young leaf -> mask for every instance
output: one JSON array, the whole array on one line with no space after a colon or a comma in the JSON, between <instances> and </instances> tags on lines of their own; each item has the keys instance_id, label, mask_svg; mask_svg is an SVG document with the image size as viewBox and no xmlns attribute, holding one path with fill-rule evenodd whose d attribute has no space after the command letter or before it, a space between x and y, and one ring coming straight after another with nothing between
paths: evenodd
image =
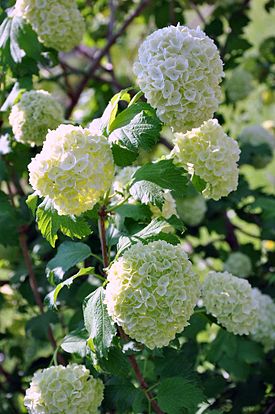
<instances>
[{"instance_id":1,"label":"young leaf","mask_svg":"<svg viewBox=\"0 0 275 414\"><path fill-rule=\"evenodd\" d=\"M137 170L133 177L133 186L136 182L143 181L148 181L155 184L164 189L168 189L172 191L175 196L181 197L185 190L187 186L188 182L188 177L184 169L179 167L175 166L172 160L161 160L161 161L146 164Z\"/></svg>"},{"instance_id":2,"label":"young leaf","mask_svg":"<svg viewBox=\"0 0 275 414\"><path fill-rule=\"evenodd\" d=\"M99 287L91 294L86 298L83 304L84 320L85 326L89 334L88 344L92 350L94 350L101 357L107 358L109 348L116 333L116 329L112 320L108 314L106 306L104 302L105 294L103 287Z\"/></svg>"},{"instance_id":3,"label":"young leaf","mask_svg":"<svg viewBox=\"0 0 275 414\"><path fill-rule=\"evenodd\" d=\"M73 284L74 280L82 276L85 276L92 273L94 269L95 268L90 267L89 268L85 268L80 270L80 271L63 282L59 283L53 291L52 291L46 296L45 301L50 308L56 308L56 302L59 294L61 290L66 285L69 289L72 284Z\"/></svg>"},{"instance_id":4,"label":"young leaf","mask_svg":"<svg viewBox=\"0 0 275 414\"><path fill-rule=\"evenodd\" d=\"M71 353L75 353L79 355L83 358L86 356L87 344L88 335L86 330L87 329L83 328L82 329L78 329L71 332L64 338L62 343L61 344L61 348L66 352Z\"/></svg>"},{"instance_id":5,"label":"young leaf","mask_svg":"<svg viewBox=\"0 0 275 414\"><path fill-rule=\"evenodd\" d=\"M115 164L120 167L124 167L130 165L136 160L138 156L138 152L136 151L132 151L119 145L115 144L113 144L111 148Z\"/></svg>"},{"instance_id":6,"label":"young leaf","mask_svg":"<svg viewBox=\"0 0 275 414\"><path fill-rule=\"evenodd\" d=\"M57 211L48 203L44 200L38 207L36 213L36 219L38 226L38 228L49 243L54 247L57 239L58 238L57 234L59 230L68 237L73 238L78 238L80 239L89 235L91 231L87 223L83 217L63 216L58 215Z\"/></svg>"},{"instance_id":7,"label":"young leaf","mask_svg":"<svg viewBox=\"0 0 275 414\"><path fill-rule=\"evenodd\" d=\"M34 193L32 194L30 194L27 199L26 202L27 205L31 211L34 217L36 211L38 200L38 196Z\"/></svg>"},{"instance_id":8,"label":"young leaf","mask_svg":"<svg viewBox=\"0 0 275 414\"><path fill-rule=\"evenodd\" d=\"M64 241L58 248L58 251L54 258L49 261L46 268L46 273L48 278L52 276L57 280L60 281L62 280L67 270L86 259L91 254L91 250L89 246L81 242Z\"/></svg>"},{"instance_id":9,"label":"young leaf","mask_svg":"<svg viewBox=\"0 0 275 414\"><path fill-rule=\"evenodd\" d=\"M10 33L10 49L11 55L15 63L19 63L23 60L22 59L26 54L24 50L20 47L19 42L20 33L24 24L24 19L16 16L12 18L12 21Z\"/></svg>"}]
</instances>

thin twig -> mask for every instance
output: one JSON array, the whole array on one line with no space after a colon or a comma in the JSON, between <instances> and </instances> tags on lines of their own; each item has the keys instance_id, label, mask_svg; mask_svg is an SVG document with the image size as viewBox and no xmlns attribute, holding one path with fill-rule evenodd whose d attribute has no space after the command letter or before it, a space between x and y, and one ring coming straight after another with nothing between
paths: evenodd
<instances>
[{"instance_id":1,"label":"thin twig","mask_svg":"<svg viewBox=\"0 0 275 414\"><path fill-rule=\"evenodd\" d=\"M106 44L94 57L94 59L89 68L86 74L80 82L74 94L72 101L68 107L66 113L67 120L71 115L84 89L88 83L90 79L99 66L101 59L106 56L110 49L117 40L125 31L129 25L141 12L149 3L150 0L143 0L130 16L125 20L121 27L117 32L118 33L113 34Z\"/></svg>"},{"instance_id":2,"label":"thin twig","mask_svg":"<svg viewBox=\"0 0 275 414\"><path fill-rule=\"evenodd\" d=\"M273 402L268 408L265 412L264 414L272 414L273 410L275 407L275 401L273 401Z\"/></svg>"},{"instance_id":3,"label":"thin twig","mask_svg":"<svg viewBox=\"0 0 275 414\"><path fill-rule=\"evenodd\" d=\"M193 1L189 1L190 6L191 6L196 13L201 22L205 25L206 23L205 19L199 8Z\"/></svg>"},{"instance_id":4,"label":"thin twig","mask_svg":"<svg viewBox=\"0 0 275 414\"><path fill-rule=\"evenodd\" d=\"M226 240L232 250L235 251L239 249L239 243L235 233L235 228L233 224L231 222L228 216L227 212L224 213L224 218L226 230Z\"/></svg>"},{"instance_id":5,"label":"thin twig","mask_svg":"<svg viewBox=\"0 0 275 414\"><path fill-rule=\"evenodd\" d=\"M102 254L103 258L103 264L105 268L107 268L109 263L108 254L107 244L106 239L106 232L105 223L106 215L107 215L105 206L103 206L100 210L98 214L99 214L99 218L98 223L99 233L101 245Z\"/></svg>"}]
</instances>

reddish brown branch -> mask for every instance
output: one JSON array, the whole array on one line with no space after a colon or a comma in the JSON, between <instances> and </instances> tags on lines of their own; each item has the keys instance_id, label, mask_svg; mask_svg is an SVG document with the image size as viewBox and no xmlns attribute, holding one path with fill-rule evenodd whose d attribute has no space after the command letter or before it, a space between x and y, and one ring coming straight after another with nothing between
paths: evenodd
<instances>
[{"instance_id":1,"label":"reddish brown branch","mask_svg":"<svg viewBox=\"0 0 275 414\"><path fill-rule=\"evenodd\" d=\"M105 268L107 268L109 263L108 252L106 239L106 235L105 220L107 215L105 206L103 206L99 211L98 215L99 215L98 225L99 231L99 235L101 244L101 248L103 260L103 264Z\"/></svg>"},{"instance_id":2,"label":"reddish brown branch","mask_svg":"<svg viewBox=\"0 0 275 414\"><path fill-rule=\"evenodd\" d=\"M129 25L141 12L149 3L150 0L142 0L138 7L134 11L128 18L126 18L123 24L120 29L116 33L112 35L103 48L95 54L93 61L90 66L86 74L80 82L74 94L72 101L68 107L66 113L67 120L71 115L74 109L77 104L82 93L87 84L99 66L100 62L103 57L107 55L110 49L117 40L125 31Z\"/></svg>"}]
</instances>

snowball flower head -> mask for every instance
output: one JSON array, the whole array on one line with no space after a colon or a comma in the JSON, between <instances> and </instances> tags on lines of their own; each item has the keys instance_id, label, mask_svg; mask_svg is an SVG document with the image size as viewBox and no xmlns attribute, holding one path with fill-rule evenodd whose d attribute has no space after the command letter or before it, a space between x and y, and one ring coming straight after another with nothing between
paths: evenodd
<instances>
[{"instance_id":1,"label":"snowball flower head","mask_svg":"<svg viewBox=\"0 0 275 414\"><path fill-rule=\"evenodd\" d=\"M187 169L191 175L195 174L206 182L206 187L203 191L204 196L218 201L221 197L226 196L232 191L236 190L238 183L238 167L237 162L239 158L240 151L237 142L225 134L225 132L216 119L212 119L203 123L200 128L195 128L184 134L180 133L176 134L175 146L171 154L177 163Z\"/></svg>"},{"instance_id":2,"label":"snowball flower head","mask_svg":"<svg viewBox=\"0 0 275 414\"><path fill-rule=\"evenodd\" d=\"M180 245L172 245L164 241L158 240L145 245L140 242L132 246L116 261L112 264L108 271L108 284L106 290L106 301L108 312L115 322L122 327L129 336L144 344L151 349L168 345L170 340L174 339L176 333L181 332L188 323L199 295L199 288L198 277L193 273L190 261Z\"/></svg>"},{"instance_id":3,"label":"snowball flower head","mask_svg":"<svg viewBox=\"0 0 275 414\"><path fill-rule=\"evenodd\" d=\"M207 208L206 202L204 198L199 194L194 197L190 197L182 199L177 200L177 207L178 213L180 217L187 225L192 226L196 226L201 223L204 218Z\"/></svg>"},{"instance_id":4,"label":"snowball flower head","mask_svg":"<svg viewBox=\"0 0 275 414\"><path fill-rule=\"evenodd\" d=\"M165 190L164 195L163 193L164 201L161 211L157 206L153 205L149 205L154 217L158 217L161 216L167 219L168 219L174 215L178 217L178 215L176 207L176 202L171 193L169 190Z\"/></svg>"},{"instance_id":5,"label":"snowball flower head","mask_svg":"<svg viewBox=\"0 0 275 414\"><path fill-rule=\"evenodd\" d=\"M139 86L144 93L147 100L156 110L159 117L164 123L172 127L174 131L183 132L200 125L212 116L217 109L221 98L220 83L223 76L222 62L215 44L199 27L195 30L187 27L178 25L157 30L146 38L139 48L138 57L133 68Z\"/></svg>"},{"instance_id":6,"label":"snowball flower head","mask_svg":"<svg viewBox=\"0 0 275 414\"><path fill-rule=\"evenodd\" d=\"M253 89L252 80L253 82L253 76L243 68L236 68L232 73L230 78L226 81L225 85L228 97L232 102L236 102L243 99L247 97Z\"/></svg>"},{"instance_id":7,"label":"snowball flower head","mask_svg":"<svg viewBox=\"0 0 275 414\"><path fill-rule=\"evenodd\" d=\"M220 324L230 332L241 335L245 334L247 335L253 332L258 322L258 306L253 294L251 286L248 281L234 276L227 272L218 272L210 271L202 286L202 298L207 312L215 316Z\"/></svg>"},{"instance_id":8,"label":"snowball flower head","mask_svg":"<svg viewBox=\"0 0 275 414\"><path fill-rule=\"evenodd\" d=\"M275 138L267 129L260 125L252 125L243 129L239 137L240 142L244 144L249 144L253 146L257 146L262 144L266 144L270 146L271 150L275 148Z\"/></svg>"},{"instance_id":9,"label":"snowball flower head","mask_svg":"<svg viewBox=\"0 0 275 414\"><path fill-rule=\"evenodd\" d=\"M263 294L256 288L254 288L253 293L259 305L259 321L257 325L256 324L256 329L252 336L252 339L263 344L266 352L267 352L275 348L275 321L274 317L275 313L275 304L270 296Z\"/></svg>"},{"instance_id":10,"label":"snowball flower head","mask_svg":"<svg viewBox=\"0 0 275 414\"><path fill-rule=\"evenodd\" d=\"M43 370L37 371L34 375L29 388L27 389L24 403L28 410L28 414L62 414L66 413L75 414L97 414L98 410L103 398L103 384L101 380L93 378L88 370L83 365L71 364L66 367L62 366L54 366Z\"/></svg>"},{"instance_id":11,"label":"snowball flower head","mask_svg":"<svg viewBox=\"0 0 275 414\"><path fill-rule=\"evenodd\" d=\"M101 135L93 134L89 129L85 129L69 125L60 125L57 129L48 133L41 152L32 161L29 165L30 183L33 188L40 197L47 197L57 211L61 215L79 215L84 212L91 209L111 186L114 173L114 164L110 147L105 137Z\"/></svg>"},{"instance_id":12,"label":"snowball flower head","mask_svg":"<svg viewBox=\"0 0 275 414\"><path fill-rule=\"evenodd\" d=\"M225 270L231 273L235 276L242 277L247 277L251 275L252 269L252 264L250 258L246 255L240 252L232 252L228 257L224 265L224 270Z\"/></svg>"},{"instance_id":13,"label":"snowball flower head","mask_svg":"<svg viewBox=\"0 0 275 414\"><path fill-rule=\"evenodd\" d=\"M37 34L40 40L45 46L56 49L58 51L69 51L79 44L81 42L85 29L84 19L82 17L77 7L77 4L75 0L48 0L44 1L40 0L17 0L15 8L15 15L24 17L31 25L33 29Z\"/></svg>"},{"instance_id":14,"label":"snowball flower head","mask_svg":"<svg viewBox=\"0 0 275 414\"><path fill-rule=\"evenodd\" d=\"M31 145L42 145L48 131L48 129L55 129L63 120L64 116L62 107L48 92L41 90L33 90L24 93L21 97L20 101L13 106L9 118L10 125L12 126L13 133L17 141Z\"/></svg>"}]
</instances>

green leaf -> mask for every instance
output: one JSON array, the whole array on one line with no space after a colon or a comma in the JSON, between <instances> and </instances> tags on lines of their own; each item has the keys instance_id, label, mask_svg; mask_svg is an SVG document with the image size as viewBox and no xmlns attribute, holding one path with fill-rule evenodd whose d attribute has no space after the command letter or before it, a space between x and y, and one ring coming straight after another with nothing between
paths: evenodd
<instances>
[{"instance_id":1,"label":"green leaf","mask_svg":"<svg viewBox=\"0 0 275 414\"><path fill-rule=\"evenodd\" d=\"M91 250L89 246L81 242L64 241L58 248L57 253L54 258L49 261L46 268L46 273L48 278L53 276L58 281L62 280L66 272L67 271L74 266L89 257L91 253Z\"/></svg>"},{"instance_id":2,"label":"green leaf","mask_svg":"<svg viewBox=\"0 0 275 414\"><path fill-rule=\"evenodd\" d=\"M198 176L194 174L191 181L196 190L201 193L206 187L207 183L201 178Z\"/></svg>"},{"instance_id":3,"label":"green leaf","mask_svg":"<svg viewBox=\"0 0 275 414\"><path fill-rule=\"evenodd\" d=\"M115 209L115 212L121 216L126 218L131 218L136 221L140 221L147 220L151 217L151 212L149 206L148 206L141 204L125 204Z\"/></svg>"},{"instance_id":4,"label":"green leaf","mask_svg":"<svg viewBox=\"0 0 275 414\"><path fill-rule=\"evenodd\" d=\"M161 128L161 123L156 114L154 109L150 107L150 105L143 103L139 103L131 106L126 109L119 114L114 121L111 126L112 133L110 134L109 139L110 143L116 143L132 151L138 151L139 149L150 150L158 141Z\"/></svg>"},{"instance_id":5,"label":"green leaf","mask_svg":"<svg viewBox=\"0 0 275 414\"><path fill-rule=\"evenodd\" d=\"M120 167L124 167L130 165L136 160L138 156L138 152L136 151L132 151L119 145L115 144L113 144L111 148L115 164Z\"/></svg>"},{"instance_id":6,"label":"green leaf","mask_svg":"<svg viewBox=\"0 0 275 414\"><path fill-rule=\"evenodd\" d=\"M171 227L168 222L162 218L155 218L143 229L137 233L131 236L124 236L120 237L118 245L118 251L117 255L119 255L126 249L131 246L131 244L137 243L139 241L144 241L152 239L158 235L163 234L163 237L168 237L171 236L163 232Z\"/></svg>"},{"instance_id":7,"label":"green leaf","mask_svg":"<svg viewBox=\"0 0 275 414\"><path fill-rule=\"evenodd\" d=\"M66 352L71 353L75 353L79 355L83 358L86 356L88 335L86 330L87 329L83 328L82 329L78 329L71 332L64 338L62 343L61 344L61 348Z\"/></svg>"},{"instance_id":8,"label":"green leaf","mask_svg":"<svg viewBox=\"0 0 275 414\"><path fill-rule=\"evenodd\" d=\"M26 55L25 51L20 47L19 42L20 33L24 24L24 19L21 17L16 16L12 18L12 21L10 33L10 49L11 55L15 63L20 63L25 55Z\"/></svg>"},{"instance_id":9,"label":"green leaf","mask_svg":"<svg viewBox=\"0 0 275 414\"><path fill-rule=\"evenodd\" d=\"M111 345L113 339L116 333L116 329L112 320L108 314L106 305L104 304L105 292L103 288L99 287L91 294L86 298L83 304L84 320L85 326L89 334L88 344L92 350L94 350L101 357L107 358L108 352L107 352Z\"/></svg>"},{"instance_id":10,"label":"green leaf","mask_svg":"<svg viewBox=\"0 0 275 414\"><path fill-rule=\"evenodd\" d=\"M38 339L48 340L48 329L51 323L58 323L57 314L50 310L40 315L34 317L28 320L26 324L26 330L27 334L31 333L32 337Z\"/></svg>"},{"instance_id":11,"label":"green leaf","mask_svg":"<svg viewBox=\"0 0 275 414\"><path fill-rule=\"evenodd\" d=\"M137 170L133 176L133 185L139 181L148 181L155 184L164 189L168 189L172 191L175 196L181 197L185 190L187 186L188 182L188 177L185 170L182 168L175 166L172 160L162 160L154 163L150 163L146 164Z\"/></svg>"},{"instance_id":12,"label":"green leaf","mask_svg":"<svg viewBox=\"0 0 275 414\"><path fill-rule=\"evenodd\" d=\"M139 388L137 388L127 379L113 376L106 384L104 392L104 396L110 407L115 407L118 413L132 413L134 403L137 397L141 396L142 392Z\"/></svg>"},{"instance_id":13,"label":"green leaf","mask_svg":"<svg viewBox=\"0 0 275 414\"><path fill-rule=\"evenodd\" d=\"M163 189L158 185L149 181L143 180L135 182L130 188L129 191L132 197L136 200L138 200L142 202L140 203L146 204L151 203L149 204L157 205L160 209L165 201L164 196L164 189Z\"/></svg>"},{"instance_id":14,"label":"green leaf","mask_svg":"<svg viewBox=\"0 0 275 414\"><path fill-rule=\"evenodd\" d=\"M26 201L27 206L29 207L34 217L35 215L35 214L38 202L38 196L34 193L30 195L29 195Z\"/></svg>"},{"instance_id":15,"label":"green leaf","mask_svg":"<svg viewBox=\"0 0 275 414\"><path fill-rule=\"evenodd\" d=\"M100 361L100 365L103 370L108 373L114 375L118 376L127 377L128 373L129 373L130 367L127 357L123 353L121 350L116 347L111 347L108 353L108 358L102 358Z\"/></svg>"},{"instance_id":16,"label":"green leaf","mask_svg":"<svg viewBox=\"0 0 275 414\"><path fill-rule=\"evenodd\" d=\"M170 414L182 414L184 408L185 409L191 412L194 412L198 406L199 403L205 401L205 396L201 388L194 382L188 380L188 379L180 377L172 377L161 381L158 391L157 396L157 400L160 407L165 413Z\"/></svg>"},{"instance_id":17,"label":"green leaf","mask_svg":"<svg viewBox=\"0 0 275 414\"><path fill-rule=\"evenodd\" d=\"M74 280L82 276L85 276L89 274L93 273L94 269L93 267L87 267L89 268L84 268L79 271L79 272L67 279L65 281L58 284L55 289L48 294L45 299L45 303L51 308L56 308L56 302L59 294L63 287L65 286L69 288L73 284Z\"/></svg>"},{"instance_id":18,"label":"green leaf","mask_svg":"<svg viewBox=\"0 0 275 414\"><path fill-rule=\"evenodd\" d=\"M124 100L122 101L130 102L130 96L128 92L129 88L126 89L122 90L113 96L106 108L100 120L100 122L103 132L105 129L108 134L109 134L110 125L111 125L115 118L118 110L118 105L119 101Z\"/></svg>"},{"instance_id":19,"label":"green leaf","mask_svg":"<svg viewBox=\"0 0 275 414\"><path fill-rule=\"evenodd\" d=\"M78 238L80 239L89 235L91 231L86 221L83 217L66 216L62 216L58 215L57 211L48 203L44 200L38 207L36 213L36 217L38 228L53 248L58 237L57 234L59 230L68 237L73 238Z\"/></svg>"}]
</instances>

